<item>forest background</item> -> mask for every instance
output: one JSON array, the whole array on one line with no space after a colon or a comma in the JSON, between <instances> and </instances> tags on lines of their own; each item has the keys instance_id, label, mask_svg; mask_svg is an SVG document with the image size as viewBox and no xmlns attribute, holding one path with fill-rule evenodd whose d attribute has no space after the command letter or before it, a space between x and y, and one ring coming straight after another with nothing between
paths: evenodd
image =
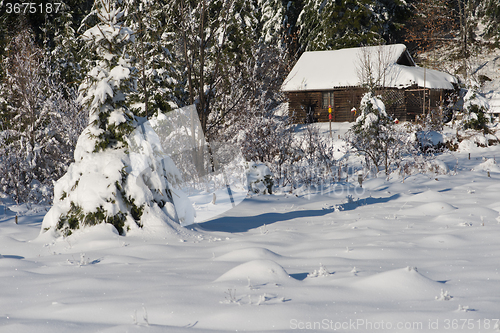
<instances>
[{"instance_id":1,"label":"forest background","mask_svg":"<svg viewBox=\"0 0 500 333\"><path fill-rule=\"evenodd\" d=\"M175 0L171 1L123 0L119 3L127 10L126 25L135 32L135 42L127 51L131 58L137 78L136 89L129 95L134 115L146 118L188 105L195 104L206 137L210 140L225 140L240 146L246 159L267 162L278 159L296 159L289 151L283 151L285 137L281 134L291 130L286 117L276 117L276 108L287 100L279 88L293 65L304 51L327 50L373 45L404 43L420 65L448 72L459 77L464 84L473 75L469 64L479 54L500 48L500 3L496 0L310 0L300 1L262 0ZM51 203L53 198L53 185L66 171L71 162L78 137L88 123L88 112L77 101L79 85L96 60L80 36L87 29L96 24L93 1L34 1L25 6L18 2L0 0L0 192L10 195L16 202ZM473 78L480 83L488 77Z\"/></svg>"}]
</instances>

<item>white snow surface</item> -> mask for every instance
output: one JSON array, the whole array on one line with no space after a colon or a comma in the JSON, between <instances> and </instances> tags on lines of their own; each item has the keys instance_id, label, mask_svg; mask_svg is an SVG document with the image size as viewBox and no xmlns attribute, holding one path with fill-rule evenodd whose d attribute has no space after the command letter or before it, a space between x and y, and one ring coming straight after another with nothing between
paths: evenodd
<instances>
[{"instance_id":1,"label":"white snow surface","mask_svg":"<svg viewBox=\"0 0 500 333\"><path fill-rule=\"evenodd\" d=\"M494 332L499 319L500 289L500 244L498 237L500 230L500 169L497 165L500 146L484 148L468 145L463 151L444 154L437 158L450 171L413 175L404 179L367 176L360 189L354 176L334 189L327 189L322 193L310 191L299 195L284 193L249 197L231 210L204 223L191 225L184 233L172 234L163 229L138 230L120 237L109 224L83 229L66 238L52 238L45 234L39 235L45 210L15 207L4 198L0 205L0 332L68 332L251 332L332 331L341 332ZM334 124L334 137L345 132L349 124ZM19 214L17 225L14 210Z\"/></svg>"},{"instance_id":2,"label":"white snow surface","mask_svg":"<svg viewBox=\"0 0 500 333\"><path fill-rule=\"evenodd\" d=\"M282 85L282 91L325 90L341 87L355 87L361 85L359 74L363 61L363 57L367 54L375 70L381 69L385 74L379 75L375 72L375 76L385 76L385 87L403 88L415 85L433 89L454 89L453 84L458 82L455 77L446 73L416 66L409 66L397 64L397 60L406 50L406 46L402 44L394 44L394 45L378 46L359 48L350 48L331 51L304 52ZM382 50L382 60L378 62L379 56L378 50Z\"/></svg>"}]
</instances>

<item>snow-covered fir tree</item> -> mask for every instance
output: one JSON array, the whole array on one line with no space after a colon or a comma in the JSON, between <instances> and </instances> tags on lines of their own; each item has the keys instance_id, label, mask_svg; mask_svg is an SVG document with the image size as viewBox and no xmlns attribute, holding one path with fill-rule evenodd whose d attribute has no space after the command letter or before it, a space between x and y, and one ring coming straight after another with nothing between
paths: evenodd
<instances>
[{"instance_id":1,"label":"snow-covered fir tree","mask_svg":"<svg viewBox=\"0 0 500 333\"><path fill-rule=\"evenodd\" d=\"M78 25L75 23L74 10L66 3L61 1L58 14L53 20L48 20L44 26L44 35L46 39L51 39L45 41L45 51L50 54L52 71L57 72L70 88L77 90L79 84L88 70L94 58L87 53L81 51L84 46L84 40L77 37L77 33L75 29Z\"/></svg>"},{"instance_id":2,"label":"snow-covered fir tree","mask_svg":"<svg viewBox=\"0 0 500 333\"><path fill-rule=\"evenodd\" d=\"M82 37L86 41L88 49L96 54L97 60L80 86L80 102L89 111L89 125L80 136L75 151L75 162L71 164L66 174L56 183L54 193L54 205L44 219L42 226L42 232L49 230L56 234L69 235L76 229L103 223L111 224L122 235L131 230L146 226L166 227L170 230L176 229L177 222L193 222L194 212L191 206L185 203L188 199L179 192L174 196L167 177L177 172L175 168L159 146L154 132L147 123L139 122L129 108L128 94L135 88L135 70L131 65L131 60L126 51L126 46L134 41L134 32L123 24L125 13L113 0L96 0L93 11L98 20L97 24L83 33ZM177 211L174 202L179 206Z\"/></svg>"},{"instance_id":3,"label":"snow-covered fir tree","mask_svg":"<svg viewBox=\"0 0 500 333\"><path fill-rule=\"evenodd\" d=\"M158 111L166 113L177 106L178 100L174 93L177 87L176 82L172 77L177 75L173 57L174 39L168 30L171 23L169 18L171 3L164 1L138 0L126 0L128 10L127 25L136 32L134 46L129 49L129 53L134 61L134 66L137 70L138 81L136 91L132 93L131 98L134 103L133 107L140 109L135 113L149 117Z\"/></svg>"},{"instance_id":4,"label":"snow-covered fir tree","mask_svg":"<svg viewBox=\"0 0 500 333\"><path fill-rule=\"evenodd\" d=\"M464 97L463 114L460 122L464 129L469 129L480 130L487 134L488 131L488 126L491 122L491 116L487 112L489 109L489 104L486 98L481 95L479 83L472 78L467 81L467 92Z\"/></svg>"},{"instance_id":5,"label":"snow-covered fir tree","mask_svg":"<svg viewBox=\"0 0 500 333\"><path fill-rule=\"evenodd\" d=\"M486 36L497 42L500 42L500 3L496 0L488 0L486 1L481 1L481 6L483 10L484 14L483 18L483 22L486 26Z\"/></svg>"},{"instance_id":6,"label":"snow-covered fir tree","mask_svg":"<svg viewBox=\"0 0 500 333\"><path fill-rule=\"evenodd\" d=\"M300 35L300 43L303 51L327 50L368 45L379 45L392 40L397 29L404 17L406 6L405 2L401 1L357 0L333 1L307 0L299 17Z\"/></svg>"},{"instance_id":7,"label":"snow-covered fir tree","mask_svg":"<svg viewBox=\"0 0 500 333\"><path fill-rule=\"evenodd\" d=\"M280 47L283 43L284 22L286 16L285 12L286 8L283 4L283 0L259 0L260 15L259 22L262 25L261 40L270 44L277 43Z\"/></svg>"},{"instance_id":8,"label":"snow-covered fir tree","mask_svg":"<svg viewBox=\"0 0 500 333\"><path fill-rule=\"evenodd\" d=\"M392 136L394 123L390 117L386 113L384 103L370 91L363 96L360 106L360 115L350 129L346 135L346 139L355 151L364 155L368 166L370 163L375 167L377 174L380 170L381 166L384 166L386 174L388 174L391 160L397 156L391 156L392 148L395 144L395 138Z\"/></svg>"}]
</instances>

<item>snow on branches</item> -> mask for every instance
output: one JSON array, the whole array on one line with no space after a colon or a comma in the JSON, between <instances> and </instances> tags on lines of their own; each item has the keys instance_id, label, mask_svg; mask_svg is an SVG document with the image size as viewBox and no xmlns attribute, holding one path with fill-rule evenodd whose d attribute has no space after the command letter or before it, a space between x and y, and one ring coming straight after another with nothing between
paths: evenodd
<instances>
[{"instance_id":1,"label":"snow on branches","mask_svg":"<svg viewBox=\"0 0 500 333\"><path fill-rule=\"evenodd\" d=\"M75 151L75 162L71 164L66 174L56 183L54 191L54 205L45 217L42 224L42 234L50 229L52 235L70 236L74 230L107 222L113 226L121 236L132 230L145 227L163 228L172 233L180 233L179 222L192 223L194 219L194 213L188 199L180 193L173 192L167 177L178 172L157 143L159 139L145 119L136 118L129 108L129 94L135 87L135 72L125 51L125 46L134 41L133 32L122 24L125 12L109 0L96 0L93 10L100 22L82 34L87 43L87 48L95 53L97 57L96 65L88 73L80 88L79 102L89 110L89 125L79 137ZM177 211L174 203L183 208L181 212Z\"/></svg>"},{"instance_id":2,"label":"snow on branches","mask_svg":"<svg viewBox=\"0 0 500 333\"><path fill-rule=\"evenodd\" d=\"M364 155L368 164L372 163L378 174L381 166L384 166L386 174L390 172L389 168L392 162L400 156L400 151L402 146L394 128L394 123L385 110L385 106L383 102L371 92L367 92L363 97L360 106L361 115L358 117L346 136L346 140L355 151Z\"/></svg>"},{"instance_id":3,"label":"snow on branches","mask_svg":"<svg viewBox=\"0 0 500 333\"><path fill-rule=\"evenodd\" d=\"M116 147L126 147L125 138L133 129L134 117L126 102L126 95L135 89L136 81L134 70L130 59L125 50L126 45L134 41L133 32L119 20L124 17L124 12L109 0L96 0L94 11L100 21L98 24L83 33L82 38L86 41L88 50L96 53L98 59L95 66L90 70L85 79L79 88L79 102L89 110L89 121L91 125L89 129L91 135L96 138L95 151Z\"/></svg>"}]
</instances>

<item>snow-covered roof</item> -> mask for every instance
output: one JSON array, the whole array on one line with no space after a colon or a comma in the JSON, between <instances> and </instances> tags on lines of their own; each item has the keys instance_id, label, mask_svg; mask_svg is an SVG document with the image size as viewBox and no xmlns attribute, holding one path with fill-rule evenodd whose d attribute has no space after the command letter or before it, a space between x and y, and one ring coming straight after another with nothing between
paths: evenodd
<instances>
[{"instance_id":1,"label":"snow-covered roof","mask_svg":"<svg viewBox=\"0 0 500 333\"><path fill-rule=\"evenodd\" d=\"M404 88L415 85L433 89L454 89L453 84L458 82L456 78L451 75L434 70L416 66L413 60L407 51L406 46L402 44L343 49L331 51L324 51L304 52L282 85L282 90L287 92L296 91L328 90L341 87L354 87L361 86L359 73L368 63L375 73L373 77L384 77L384 87ZM385 73L385 75L378 75L378 73Z\"/></svg>"}]
</instances>

